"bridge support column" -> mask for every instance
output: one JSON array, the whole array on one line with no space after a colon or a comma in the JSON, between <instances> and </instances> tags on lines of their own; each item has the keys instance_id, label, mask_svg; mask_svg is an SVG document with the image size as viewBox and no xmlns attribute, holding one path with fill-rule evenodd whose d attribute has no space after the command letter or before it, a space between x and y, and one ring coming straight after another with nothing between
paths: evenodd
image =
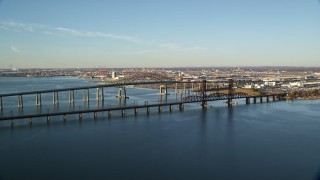
<instances>
[{"instance_id":1,"label":"bridge support column","mask_svg":"<svg viewBox=\"0 0 320 180\"><path fill-rule=\"evenodd\" d=\"M178 94L178 83L176 83L175 86L175 93ZM161 89L160 92L161 94ZM160 88L161 88L161 87L160 86Z\"/></svg>"},{"instance_id":2,"label":"bridge support column","mask_svg":"<svg viewBox=\"0 0 320 180\"><path fill-rule=\"evenodd\" d=\"M18 106L19 108L23 108L23 99L22 95L18 95Z\"/></svg>"},{"instance_id":3,"label":"bridge support column","mask_svg":"<svg viewBox=\"0 0 320 180\"><path fill-rule=\"evenodd\" d=\"M94 119L97 119L97 112L94 112L93 115L94 115Z\"/></svg>"},{"instance_id":4,"label":"bridge support column","mask_svg":"<svg viewBox=\"0 0 320 180\"><path fill-rule=\"evenodd\" d=\"M125 114L125 110L123 108L121 111L121 116L123 117Z\"/></svg>"},{"instance_id":5,"label":"bridge support column","mask_svg":"<svg viewBox=\"0 0 320 180\"><path fill-rule=\"evenodd\" d=\"M172 112L172 105L169 105L169 112Z\"/></svg>"},{"instance_id":6,"label":"bridge support column","mask_svg":"<svg viewBox=\"0 0 320 180\"><path fill-rule=\"evenodd\" d=\"M203 110L207 108L206 92L207 84L206 79L205 81L204 79L200 85L201 85L200 88L201 86L202 96L202 104L201 105Z\"/></svg>"},{"instance_id":7,"label":"bridge support column","mask_svg":"<svg viewBox=\"0 0 320 180\"><path fill-rule=\"evenodd\" d=\"M125 100L127 98L126 89L125 87L121 88L118 88L118 94L117 98L120 99L124 98ZM123 97L122 94L122 89L123 91Z\"/></svg>"},{"instance_id":8,"label":"bridge support column","mask_svg":"<svg viewBox=\"0 0 320 180\"><path fill-rule=\"evenodd\" d=\"M64 122L68 121L67 120L67 115L65 113L63 116Z\"/></svg>"},{"instance_id":9,"label":"bridge support column","mask_svg":"<svg viewBox=\"0 0 320 180\"><path fill-rule=\"evenodd\" d=\"M53 102L52 100L53 104L58 104L58 91L54 91L56 92L53 92Z\"/></svg>"},{"instance_id":10,"label":"bridge support column","mask_svg":"<svg viewBox=\"0 0 320 180\"><path fill-rule=\"evenodd\" d=\"M120 99L122 98L122 89L120 88L118 88L118 93L117 98Z\"/></svg>"},{"instance_id":11,"label":"bridge support column","mask_svg":"<svg viewBox=\"0 0 320 180\"><path fill-rule=\"evenodd\" d=\"M83 115L81 114L83 113L79 113L79 120L82 120Z\"/></svg>"},{"instance_id":12,"label":"bridge support column","mask_svg":"<svg viewBox=\"0 0 320 180\"><path fill-rule=\"evenodd\" d=\"M256 97L253 97L254 104L256 104Z\"/></svg>"},{"instance_id":13,"label":"bridge support column","mask_svg":"<svg viewBox=\"0 0 320 180\"><path fill-rule=\"evenodd\" d=\"M29 125L32 125L32 118L29 118Z\"/></svg>"},{"instance_id":14,"label":"bridge support column","mask_svg":"<svg viewBox=\"0 0 320 180\"><path fill-rule=\"evenodd\" d=\"M42 105L41 94L42 93L37 93L36 96L36 106L41 106Z\"/></svg>"},{"instance_id":15,"label":"bridge support column","mask_svg":"<svg viewBox=\"0 0 320 180\"><path fill-rule=\"evenodd\" d=\"M47 124L50 124L50 116L47 116Z\"/></svg>"},{"instance_id":16,"label":"bridge support column","mask_svg":"<svg viewBox=\"0 0 320 180\"><path fill-rule=\"evenodd\" d=\"M0 110L2 111L3 110L2 97L0 97Z\"/></svg>"},{"instance_id":17,"label":"bridge support column","mask_svg":"<svg viewBox=\"0 0 320 180\"><path fill-rule=\"evenodd\" d=\"M250 104L250 97L246 97L246 104Z\"/></svg>"},{"instance_id":18,"label":"bridge support column","mask_svg":"<svg viewBox=\"0 0 320 180\"><path fill-rule=\"evenodd\" d=\"M264 97L260 96L260 103L263 103L263 98Z\"/></svg>"},{"instance_id":19,"label":"bridge support column","mask_svg":"<svg viewBox=\"0 0 320 180\"><path fill-rule=\"evenodd\" d=\"M267 102L269 102L269 96L266 96Z\"/></svg>"},{"instance_id":20,"label":"bridge support column","mask_svg":"<svg viewBox=\"0 0 320 180\"><path fill-rule=\"evenodd\" d=\"M182 111L184 110L184 104L182 103L180 104L179 105L179 110Z\"/></svg>"},{"instance_id":21,"label":"bridge support column","mask_svg":"<svg viewBox=\"0 0 320 180\"><path fill-rule=\"evenodd\" d=\"M100 89L98 88L96 88L96 100L99 101L100 97L100 93L99 95Z\"/></svg>"},{"instance_id":22,"label":"bridge support column","mask_svg":"<svg viewBox=\"0 0 320 180\"><path fill-rule=\"evenodd\" d=\"M104 101L104 89L105 88L101 87L101 101Z\"/></svg>"},{"instance_id":23,"label":"bridge support column","mask_svg":"<svg viewBox=\"0 0 320 180\"><path fill-rule=\"evenodd\" d=\"M272 96L273 100L274 102L275 100L275 95Z\"/></svg>"},{"instance_id":24,"label":"bridge support column","mask_svg":"<svg viewBox=\"0 0 320 180\"><path fill-rule=\"evenodd\" d=\"M124 100L125 99L127 98L126 87L123 87Z\"/></svg>"},{"instance_id":25,"label":"bridge support column","mask_svg":"<svg viewBox=\"0 0 320 180\"><path fill-rule=\"evenodd\" d=\"M160 94L164 94L167 95L167 85L163 86L162 84L160 87Z\"/></svg>"},{"instance_id":26,"label":"bridge support column","mask_svg":"<svg viewBox=\"0 0 320 180\"><path fill-rule=\"evenodd\" d=\"M138 108L134 108L134 115L137 115L138 111Z\"/></svg>"},{"instance_id":27,"label":"bridge support column","mask_svg":"<svg viewBox=\"0 0 320 180\"><path fill-rule=\"evenodd\" d=\"M110 110L108 112L108 118L111 118L111 114L112 114Z\"/></svg>"},{"instance_id":28,"label":"bridge support column","mask_svg":"<svg viewBox=\"0 0 320 180\"><path fill-rule=\"evenodd\" d=\"M162 106L160 104L158 107L158 112L160 113L162 110Z\"/></svg>"},{"instance_id":29,"label":"bridge support column","mask_svg":"<svg viewBox=\"0 0 320 180\"><path fill-rule=\"evenodd\" d=\"M85 102L89 102L89 89L84 89L83 94L83 101Z\"/></svg>"},{"instance_id":30,"label":"bridge support column","mask_svg":"<svg viewBox=\"0 0 320 180\"><path fill-rule=\"evenodd\" d=\"M147 107L147 114L151 113L150 112L150 107Z\"/></svg>"},{"instance_id":31,"label":"bridge support column","mask_svg":"<svg viewBox=\"0 0 320 180\"><path fill-rule=\"evenodd\" d=\"M228 106L232 106L233 100L232 102L232 98L228 98L228 102L227 100Z\"/></svg>"},{"instance_id":32,"label":"bridge support column","mask_svg":"<svg viewBox=\"0 0 320 180\"><path fill-rule=\"evenodd\" d=\"M184 94L186 94L186 83L184 83Z\"/></svg>"},{"instance_id":33,"label":"bridge support column","mask_svg":"<svg viewBox=\"0 0 320 180\"><path fill-rule=\"evenodd\" d=\"M69 103L74 103L74 90L70 90L69 93Z\"/></svg>"}]
</instances>

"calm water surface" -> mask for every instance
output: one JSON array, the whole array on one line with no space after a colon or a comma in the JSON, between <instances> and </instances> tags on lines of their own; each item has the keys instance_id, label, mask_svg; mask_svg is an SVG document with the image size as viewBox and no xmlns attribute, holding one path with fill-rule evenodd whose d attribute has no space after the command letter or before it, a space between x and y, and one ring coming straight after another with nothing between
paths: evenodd
<instances>
[{"instance_id":1,"label":"calm water surface","mask_svg":"<svg viewBox=\"0 0 320 180\"><path fill-rule=\"evenodd\" d=\"M76 117L71 116L66 123L61 116L53 118L48 126L45 119L35 119L32 126L27 125L23 120L18 120L13 128L8 126L6 122L1 122L0 127L0 179L4 180L9 179L291 179L317 179L320 175L320 101L287 101L245 105L239 99L239 104L231 109L226 107L224 103L212 102L213 107L203 111L196 105L189 105L182 113L176 109L171 113L166 110L160 114L154 110L148 116L142 109L137 116L129 114L123 118L115 112L113 116L109 118L102 114L95 121L89 113L81 122ZM57 86L85 85L92 84L80 79L66 78L39 78L38 82L47 81L48 87ZM137 101L141 101L144 94L150 94L151 99L157 100L156 90L140 90L142 95L132 89L132 97ZM0 79L0 91L6 91L10 88L21 90L17 83L7 84L7 79ZM15 79L25 83L36 83L27 79ZM6 107L13 109L17 107L14 101L14 105Z\"/></svg>"}]
</instances>

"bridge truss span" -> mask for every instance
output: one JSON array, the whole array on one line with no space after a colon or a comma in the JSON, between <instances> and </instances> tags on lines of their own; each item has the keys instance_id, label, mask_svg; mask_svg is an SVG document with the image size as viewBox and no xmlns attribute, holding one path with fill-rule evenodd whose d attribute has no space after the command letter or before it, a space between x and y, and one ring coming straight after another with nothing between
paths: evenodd
<instances>
[{"instance_id":1,"label":"bridge truss span","mask_svg":"<svg viewBox=\"0 0 320 180\"><path fill-rule=\"evenodd\" d=\"M244 98L251 97L248 94L240 92L236 92L238 93L234 93L231 97L229 94L219 93L212 93L206 96L188 96L183 98L182 101L184 103L198 102L207 101L211 101L224 100L233 99Z\"/></svg>"}]
</instances>

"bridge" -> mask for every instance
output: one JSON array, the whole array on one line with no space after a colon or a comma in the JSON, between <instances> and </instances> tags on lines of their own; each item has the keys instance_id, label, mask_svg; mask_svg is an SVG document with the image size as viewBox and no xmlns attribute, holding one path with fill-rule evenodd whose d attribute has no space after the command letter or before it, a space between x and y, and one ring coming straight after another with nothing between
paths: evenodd
<instances>
[{"instance_id":1,"label":"bridge","mask_svg":"<svg viewBox=\"0 0 320 180\"><path fill-rule=\"evenodd\" d=\"M115 97L124 102L129 97L126 91L126 86L153 85L158 86L160 90L159 95L167 97L168 95L167 89L170 87L175 90L176 95L181 93L181 99L171 102L160 102L149 104L150 103L140 104L126 105L115 107L99 107L92 109L75 110L75 109L63 111L57 111L39 112L28 114L16 114L2 115L1 112L0 120L29 119L29 122L32 123L32 118L43 117L47 118L47 121L50 122L50 117L55 116L63 116L66 121L68 115L78 114L80 119L82 119L82 113L93 113L93 117L96 118L98 112L108 112L108 117L110 117L112 111L120 111L122 116L124 116L127 110L133 109L135 116L138 112L138 109L145 109L148 114L151 107L158 107L158 111L161 112L163 107L169 107L170 113L173 109L173 106L177 106L181 112L184 108L184 104L189 103L196 103L200 102L203 109L207 109L207 102L210 101L227 100L226 103L231 107L233 103L232 99L245 99L246 104L250 104L252 99L255 104L259 98L262 104L264 98L266 102L269 102L272 96L272 101L281 100L287 94L276 94L253 96L249 96L248 94L240 92L235 92L233 87L234 83L232 79L228 80L228 87L224 87L218 88L214 85L210 88L207 87L214 82L208 82L205 80L196 81L192 82L178 81L175 80L162 75L153 74L149 73L150 74L138 74L116 82L105 84L100 84L91 86L44 90L21 92L14 93L0 94L0 111L2 112L6 107L6 100L4 104L2 100L11 97L17 98L17 108L21 111L23 111L23 97L27 95L35 97L35 107L42 107L42 94L52 94L52 104L59 107L59 94L66 91L69 95L67 100L71 107L75 101L82 101L88 104L90 100L89 91L96 89L96 96L95 101L103 103L105 98L104 89L111 87L118 88L118 95ZM83 91L82 99L76 99L74 95L75 91ZM195 92L195 95L187 95L186 90ZM228 93L214 92L217 90L228 90ZM140 79L148 78L145 82ZM185 97L182 97L182 93L184 93ZM194 88L195 85L199 88Z\"/></svg>"}]
</instances>

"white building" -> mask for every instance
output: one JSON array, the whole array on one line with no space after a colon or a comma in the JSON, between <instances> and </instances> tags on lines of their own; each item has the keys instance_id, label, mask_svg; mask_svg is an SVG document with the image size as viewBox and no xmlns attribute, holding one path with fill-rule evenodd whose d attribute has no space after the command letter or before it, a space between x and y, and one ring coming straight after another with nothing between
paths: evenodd
<instances>
[{"instance_id":1,"label":"white building","mask_svg":"<svg viewBox=\"0 0 320 180\"><path fill-rule=\"evenodd\" d=\"M115 71L112 71L112 79L116 79L117 76Z\"/></svg>"},{"instance_id":2,"label":"white building","mask_svg":"<svg viewBox=\"0 0 320 180\"><path fill-rule=\"evenodd\" d=\"M294 87L303 87L303 83L299 82L290 82L289 85L291 88Z\"/></svg>"}]
</instances>

